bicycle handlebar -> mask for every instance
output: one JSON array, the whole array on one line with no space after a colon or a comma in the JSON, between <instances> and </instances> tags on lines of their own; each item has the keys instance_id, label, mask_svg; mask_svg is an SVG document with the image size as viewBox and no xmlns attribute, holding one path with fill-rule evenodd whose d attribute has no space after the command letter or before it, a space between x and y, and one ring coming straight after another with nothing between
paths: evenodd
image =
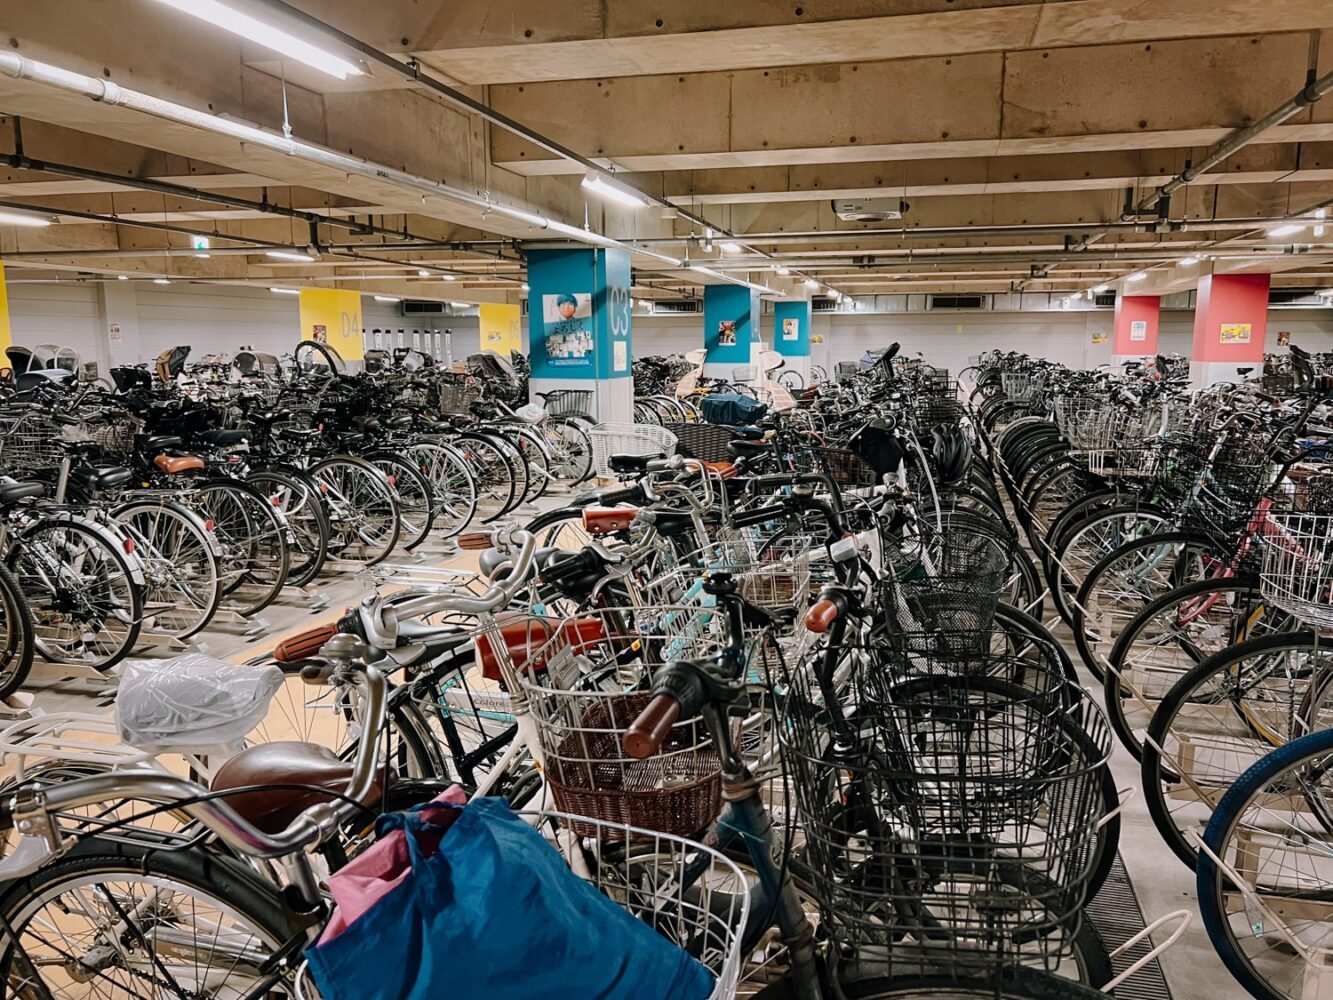
<instances>
[{"instance_id":1,"label":"bicycle handlebar","mask_svg":"<svg viewBox=\"0 0 1333 1000\"><path fill-rule=\"evenodd\" d=\"M473 615L490 614L508 605L528 578L536 552L536 539L529 531L515 530L498 530L489 536L494 546L503 550L518 546L519 552L513 568L504 579L493 584L481 595L458 591L426 594L390 604L376 597L361 606L367 641L377 649L386 650L397 648L400 621L446 612Z\"/></svg>"},{"instance_id":2,"label":"bicycle handlebar","mask_svg":"<svg viewBox=\"0 0 1333 1000\"><path fill-rule=\"evenodd\" d=\"M659 751L679 717L681 705L678 699L670 693L656 694L627 730L622 738L622 746L629 756L636 759L645 759Z\"/></svg>"}]
</instances>

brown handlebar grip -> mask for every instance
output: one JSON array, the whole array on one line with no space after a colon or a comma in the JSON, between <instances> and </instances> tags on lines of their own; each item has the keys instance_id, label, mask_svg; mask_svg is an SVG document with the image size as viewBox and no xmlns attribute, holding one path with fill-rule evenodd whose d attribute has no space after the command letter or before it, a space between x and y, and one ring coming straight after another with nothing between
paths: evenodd
<instances>
[{"instance_id":1,"label":"brown handlebar grip","mask_svg":"<svg viewBox=\"0 0 1333 1000\"><path fill-rule=\"evenodd\" d=\"M808 631L818 634L824 634L838 617L840 610L835 601L826 598L819 601L808 610L804 618L804 625Z\"/></svg>"},{"instance_id":2,"label":"brown handlebar grip","mask_svg":"<svg viewBox=\"0 0 1333 1000\"><path fill-rule=\"evenodd\" d=\"M492 534L488 532L469 532L461 534L458 538L459 549L465 550L480 551L488 549L492 546Z\"/></svg>"},{"instance_id":3,"label":"brown handlebar grip","mask_svg":"<svg viewBox=\"0 0 1333 1000\"><path fill-rule=\"evenodd\" d=\"M282 641L274 648L273 657L279 663L292 663L315 656L327 641L338 633L335 624L327 624L312 628Z\"/></svg>"},{"instance_id":4,"label":"brown handlebar grip","mask_svg":"<svg viewBox=\"0 0 1333 1000\"><path fill-rule=\"evenodd\" d=\"M671 695L659 694L654 697L631 725L622 738L622 745L629 756L636 759L644 759L659 751L679 715L680 703Z\"/></svg>"}]
</instances>

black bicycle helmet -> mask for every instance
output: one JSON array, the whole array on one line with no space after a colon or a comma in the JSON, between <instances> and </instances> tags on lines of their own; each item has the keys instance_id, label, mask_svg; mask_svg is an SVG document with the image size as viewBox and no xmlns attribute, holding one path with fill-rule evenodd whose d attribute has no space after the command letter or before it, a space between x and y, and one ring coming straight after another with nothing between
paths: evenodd
<instances>
[{"instance_id":1,"label":"black bicycle helmet","mask_svg":"<svg viewBox=\"0 0 1333 1000\"><path fill-rule=\"evenodd\" d=\"M968 475L973 455L972 446L959 427L940 424L932 428L932 459L940 485L955 485L964 481Z\"/></svg>"},{"instance_id":2,"label":"black bicycle helmet","mask_svg":"<svg viewBox=\"0 0 1333 1000\"><path fill-rule=\"evenodd\" d=\"M848 448L869 465L879 478L896 473L904 456L904 451L893 428L881 419L875 419L852 434L848 440Z\"/></svg>"}]
</instances>

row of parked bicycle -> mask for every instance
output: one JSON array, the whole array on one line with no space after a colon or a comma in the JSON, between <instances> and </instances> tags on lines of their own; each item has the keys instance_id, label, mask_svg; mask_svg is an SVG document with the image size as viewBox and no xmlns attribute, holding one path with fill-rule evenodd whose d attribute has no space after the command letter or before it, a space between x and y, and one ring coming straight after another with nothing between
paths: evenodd
<instances>
[{"instance_id":1,"label":"row of parked bicycle","mask_svg":"<svg viewBox=\"0 0 1333 1000\"><path fill-rule=\"evenodd\" d=\"M1156 828L1173 854L1197 873L1198 904L1211 941L1236 980L1257 998L1312 998L1325 988L1333 883L1333 814L1327 809L1333 745L1329 628L1333 626L1333 475L1329 447L1333 379L1321 360L1293 346L1288 357L1251 379L1189 392L1184 371L1165 362L1124 376L1070 371L1030 358L995 356L981 367L972 396L983 432L1044 574L1055 609L1072 632L1083 664L1104 687L1104 704L1112 730L1142 765L1142 791Z\"/></svg>"},{"instance_id":2,"label":"row of parked bicycle","mask_svg":"<svg viewBox=\"0 0 1333 1000\"><path fill-rule=\"evenodd\" d=\"M646 426L605 463L620 480L537 515L525 528L460 533L460 545L481 548L476 576L451 574L369 594L337 621L288 639L246 667L186 660L134 664L118 691L117 723L55 713L21 721L0 735L12 776L0 792L0 816L14 825L0 869L1 974L15 996L304 996L546 996L551 982L586 996L944 997L1043 1000L1102 996L1153 958L1106 945L1085 907L1112 872L1119 836L1119 795L1107 767L1113 734L1061 646L1034 615L1043 584L1011 521L997 426L974 426L948 373L886 353L862 372L803 391L800 404L731 434L720 463Z\"/></svg>"}]
</instances>

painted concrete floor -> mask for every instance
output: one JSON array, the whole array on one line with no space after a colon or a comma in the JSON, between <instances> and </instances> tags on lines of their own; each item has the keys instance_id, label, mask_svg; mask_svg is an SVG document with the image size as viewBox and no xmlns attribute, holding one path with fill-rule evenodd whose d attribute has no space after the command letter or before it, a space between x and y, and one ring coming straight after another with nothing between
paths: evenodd
<instances>
[{"instance_id":1,"label":"painted concrete floor","mask_svg":"<svg viewBox=\"0 0 1333 1000\"><path fill-rule=\"evenodd\" d=\"M1233 980L1217 958L1196 915L1193 872L1188 871L1162 843L1143 804L1142 795L1135 795L1127 804L1122 819L1121 852L1148 922L1170 911L1187 908L1195 912L1196 919L1184 938L1160 960L1175 1000L1243 1000L1247 995ZM252 639L223 629L209 629L204 635L209 654L222 659L241 661L270 649L286 635L296 633L335 616L366 593L366 584L352 576L319 580L313 587L327 602L327 610L311 613L307 597L290 599L267 610L264 615L269 624L262 634ZM109 711L88 687L97 683L93 671L38 663L34 667L31 685L37 709L47 711ZM1116 743L1113 766L1120 788L1139 788L1138 763ZM418 565L470 569L475 567L475 554L465 553L447 557L437 553ZM1074 659L1078 659L1071 642L1067 642Z\"/></svg>"}]
</instances>

